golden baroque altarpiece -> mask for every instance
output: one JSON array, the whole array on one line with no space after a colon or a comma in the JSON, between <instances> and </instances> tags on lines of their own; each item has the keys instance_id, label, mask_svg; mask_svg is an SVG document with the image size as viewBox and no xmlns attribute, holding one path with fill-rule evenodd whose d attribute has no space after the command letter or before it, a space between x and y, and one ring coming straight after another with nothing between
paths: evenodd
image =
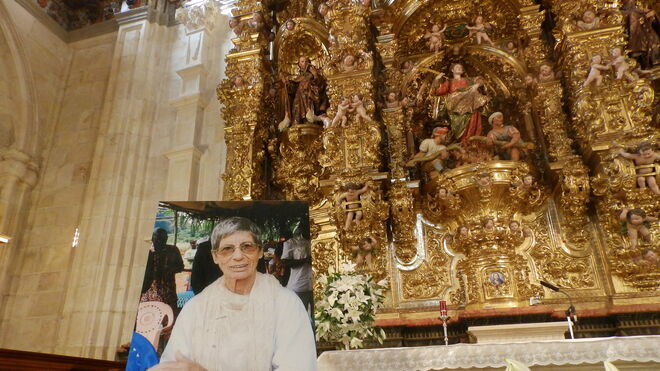
<instances>
[{"instance_id":1,"label":"golden baroque altarpiece","mask_svg":"<svg viewBox=\"0 0 660 371\"><path fill-rule=\"evenodd\" d=\"M660 227L654 218L660 216L659 161L658 85L660 68L651 56L657 49L633 55L630 45L640 30L631 30L627 18L643 13L651 3L610 0L546 0L540 6L534 0L407 0L378 3L373 0L300 0L259 2L239 0L230 22L235 46L227 56L227 77L216 90L224 111L227 150L224 199L280 199L309 201L313 223L314 268L317 274L348 260L379 278L388 278L391 289L381 319L431 311L438 299L446 299L453 310L527 306L531 297L542 297L546 304L562 304L564 298L539 286L540 279L565 287L578 301L598 308L610 304L658 303Z\"/></svg>"}]
</instances>

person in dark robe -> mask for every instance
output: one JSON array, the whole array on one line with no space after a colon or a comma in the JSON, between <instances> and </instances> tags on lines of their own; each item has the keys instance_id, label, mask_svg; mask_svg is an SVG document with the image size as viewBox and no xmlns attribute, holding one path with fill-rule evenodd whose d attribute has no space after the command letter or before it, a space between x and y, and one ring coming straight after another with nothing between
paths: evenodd
<instances>
[{"instance_id":1,"label":"person in dark robe","mask_svg":"<svg viewBox=\"0 0 660 371\"><path fill-rule=\"evenodd\" d=\"M159 301L171 306L172 310L176 311L177 307L177 300L175 276L176 273L183 271L184 267L182 258L180 252L175 246L167 245L168 234L163 228L156 228L152 235L152 246L149 252L141 294L140 302L155 301Z\"/></svg>"},{"instance_id":2,"label":"person in dark robe","mask_svg":"<svg viewBox=\"0 0 660 371\"><path fill-rule=\"evenodd\" d=\"M214 263L211 251L211 243L209 239L197 244L197 252L193 261L191 277L191 286L195 295L199 294L206 287L217 279L222 276L222 272L217 264Z\"/></svg>"}]
</instances>

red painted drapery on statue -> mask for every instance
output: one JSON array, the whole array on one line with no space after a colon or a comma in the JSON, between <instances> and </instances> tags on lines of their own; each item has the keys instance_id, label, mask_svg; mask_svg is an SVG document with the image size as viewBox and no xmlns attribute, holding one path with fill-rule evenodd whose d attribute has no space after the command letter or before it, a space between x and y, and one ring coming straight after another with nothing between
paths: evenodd
<instances>
[{"instance_id":1,"label":"red painted drapery on statue","mask_svg":"<svg viewBox=\"0 0 660 371\"><path fill-rule=\"evenodd\" d=\"M481 94L477 89L477 85L470 79L461 78L457 79L446 80L435 89L435 95L440 96L446 96L445 101L447 113L450 120L450 124L454 138L465 144L471 136L478 136L482 135L483 128L481 114L477 109L483 106L490 99L486 96Z\"/></svg>"}]
</instances>

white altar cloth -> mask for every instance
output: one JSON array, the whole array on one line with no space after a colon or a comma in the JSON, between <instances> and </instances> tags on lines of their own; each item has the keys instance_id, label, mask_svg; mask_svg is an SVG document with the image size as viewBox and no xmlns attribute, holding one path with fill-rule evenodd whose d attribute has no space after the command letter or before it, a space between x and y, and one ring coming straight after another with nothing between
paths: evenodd
<instances>
[{"instance_id":1,"label":"white altar cloth","mask_svg":"<svg viewBox=\"0 0 660 371\"><path fill-rule=\"evenodd\" d=\"M489 367L505 367L505 359L513 359L530 366L594 364L610 361L658 362L656 370L660 370L660 336L634 336L629 337L594 338L556 341L542 341L523 343L495 344L456 344L448 346L437 346L369 349L344 351L325 351L318 359L318 371L399 371L484 368Z\"/></svg>"}]
</instances>

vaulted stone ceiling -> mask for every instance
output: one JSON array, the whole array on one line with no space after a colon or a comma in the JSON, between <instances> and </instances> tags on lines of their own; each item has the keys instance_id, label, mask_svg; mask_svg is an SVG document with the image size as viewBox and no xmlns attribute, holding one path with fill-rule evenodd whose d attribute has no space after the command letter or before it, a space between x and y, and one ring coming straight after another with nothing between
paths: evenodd
<instances>
[{"instance_id":1,"label":"vaulted stone ceiling","mask_svg":"<svg viewBox=\"0 0 660 371\"><path fill-rule=\"evenodd\" d=\"M113 6L120 7L121 1L101 0L30 0L36 2L39 8L41 9L67 31L78 29L97 23L114 18Z\"/></svg>"}]
</instances>

